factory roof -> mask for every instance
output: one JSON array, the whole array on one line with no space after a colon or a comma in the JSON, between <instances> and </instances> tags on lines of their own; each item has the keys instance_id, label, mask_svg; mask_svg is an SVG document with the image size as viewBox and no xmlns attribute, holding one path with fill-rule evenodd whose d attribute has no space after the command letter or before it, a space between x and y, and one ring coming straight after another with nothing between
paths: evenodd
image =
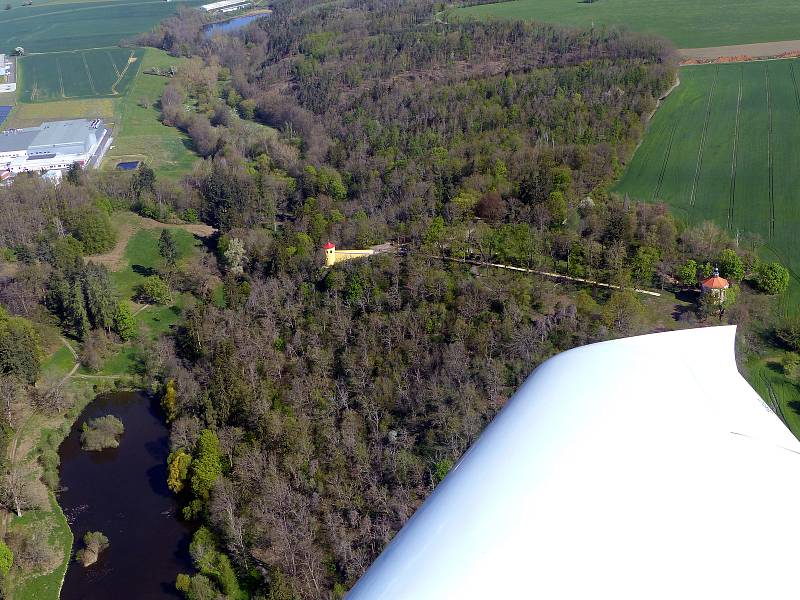
<instances>
[{"instance_id":1,"label":"factory roof","mask_svg":"<svg viewBox=\"0 0 800 600\"><path fill-rule=\"evenodd\" d=\"M30 145L32 148L43 147L48 147L79 143L83 143L88 135L94 130L91 126L93 121L82 119L77 120L61 121L49 122L43 123L39 129L39 133Z\"/></svg>"},{"instance_id":2,"label":"factory roof","mask_svg":"<svg viewBox=\"0 0 800 600\"><path fill-rule=\"evenodd\" d=\"M39 128L26 128L24 129L17 129L0 132L0 153L18 151L24 151L28 148L39 133Z\"/></svg>"}]
</instances>

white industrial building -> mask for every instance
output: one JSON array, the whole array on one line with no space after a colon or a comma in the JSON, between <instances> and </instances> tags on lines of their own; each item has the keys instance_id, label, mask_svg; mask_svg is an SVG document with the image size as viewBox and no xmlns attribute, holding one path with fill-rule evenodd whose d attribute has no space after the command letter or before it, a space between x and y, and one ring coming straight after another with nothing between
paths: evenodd
<instances>
[{"instance_id":1,"label":"white industrial building","mask_svg":"<svg viewBox=\"0 0 800 600\"><path fill-rule=\"evenodd\" d=\"M347 600L616 599L797 599L797 555L800 521L793 519L793 507L800 505L800 443L738 373L734 352L735 327L711 327L635 337L581 347L549 359L533 373L347 595Z\"/></svg>"},{"instance_id":2,"label":"white industrial building","mask_svg":"<svg viewBox=\"0 0 800 600\"><path fill-rule=\"evenodd\" d=\"M102 120L77 119L77 120L46 122L37 127L16 129L0 132L0 172L20 173L25 172L39 172L68 169L75 162L85 167L91 162L100 159L108 144L110 131L103 126Z\"/></svg>"},{"instance_id":3,"label":"white industrial building","mask_svg":"<svg viewBox=\"0 0 800 600\"><path fill-rule=\"evenodd\" d=\"M15 76L12 62L8 61L5 54L0 53L0 93L10 93L16 91L16 87Z\"/></svg>"},{"instance_id":4,"label":"white industrial building","mask_svg":"<svg viewBox=\"0 0 800 600\"><path fill-rule=\"evenodd\" d=\"M224 13L236 11L248 7L252 4L249 0L222 0L212 3L203 5L200 7L208 12L220 12Z\"/></svg>"}]
</instances>

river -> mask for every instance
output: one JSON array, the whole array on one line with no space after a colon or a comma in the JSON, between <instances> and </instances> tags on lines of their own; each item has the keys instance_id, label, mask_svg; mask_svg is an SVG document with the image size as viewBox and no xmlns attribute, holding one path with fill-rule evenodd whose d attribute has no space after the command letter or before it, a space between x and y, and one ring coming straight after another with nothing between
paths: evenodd
<instances>
[{"instance_id":1,"label":"river","mask_svg":"<svg viewBox=\"0 0 800 600\"><path fill-rule=\"evenodd\" d=\"M69 566L61 595L61 600L111 599L118 600L143 600L181 597L174 589L176 574L192 570L188 550L191 530L175 516L179 506L166 485L166 460L168 453L168 431L162 420L157 403L138 393L125 392L100 395L81 414L60 449L62 491L58 498L75 536L75 551L82 546L82 537L88 531L101 531L109 538L110 546L100 557L98 562L88 568L73 560ZM94 453L80 449L81 424L86 420L112 413L123 422L125 429L118 448Z\"/></svg>"},{"instance_id":2,"label":"river","mask_svg":"<svg viewBox=\"0 0 800 600\"><path fill-rule=\"evenodd\" d=\"M237 17L224 21L208 25L203 28L204 37L209 38L217 33L228 33L237 30L258 19L268 17L270 13L261 13L257 14Z\"/></svg>"}]
</instances>

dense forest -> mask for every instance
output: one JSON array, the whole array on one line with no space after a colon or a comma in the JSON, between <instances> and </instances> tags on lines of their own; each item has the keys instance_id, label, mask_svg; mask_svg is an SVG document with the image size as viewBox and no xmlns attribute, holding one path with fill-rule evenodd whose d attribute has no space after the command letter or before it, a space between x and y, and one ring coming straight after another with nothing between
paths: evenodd
<instances>
[{"instance_id":1,"label":"dense forest","mask_svg":"<svg viewBox=\"0 0 800 600\"><path fill-rule=\"evenodd\" d=\"M175 585L191 600L253 597L273 600L341 598L533 369L553 354L581 344L656 330L666 321L770 322L769 295L785 290L788 274L777 264L760 264L756 239L733 239L710 223L687 229L660 204L638 204L608 192L661 97L675 80L675 55L662 41L613 30L571 30L532 22L444 23L430 3L401 0L275 1L273 15L233 35L203 37L204 16L187 9L138 41L188 58L159 100L163 123L186 130L201 158L179 183L163 179L146 166L134 173L71 171L58 188L32 175L0 189L0 246L19 268L0 285L0 364L5 376L29 385L39 373L35 350L22 365L8 359L7 345L36 344L36 323L49 323L83 344L85 364L106 344L137 337L107 270L90 258L114 245L113 211L128 210L165 222L202 220L220 230L200 259L189 266L170 263L168 234L160 250L169 264L142 293L156 301L171 288L194 294L177 327L156 342L141 339L140 375L161 403L171 429L168 483L196 529L190 550L196 571L180 575ZM645 302L631 287L689 290L716 265L735 283L723 307L701 301L696 311L672 315L669 306ZM538 268L614 284L614 290L573 286L562 281L468 266L463 259ZM346 248L393 242L392 251L325 269L322 245L329 239ZM212 276L223 280L224 302L215 302L205 282ZM12 507L16 481L7 475L0 500ZM62 409L60 395L47 409Z\"/></svg>"}]
</instances>

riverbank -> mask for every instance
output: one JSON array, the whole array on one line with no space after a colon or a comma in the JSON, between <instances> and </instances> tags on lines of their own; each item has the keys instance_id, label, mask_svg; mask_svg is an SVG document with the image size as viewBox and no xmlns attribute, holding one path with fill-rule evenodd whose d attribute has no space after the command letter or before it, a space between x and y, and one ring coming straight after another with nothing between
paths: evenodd
<instances>
[{"instance_id":1,"label":"riverbank","mask_svg":"<svg viewBox=\"0 0 800 600\"><path fill-rule=\"evenodd\" d=\"M18 467L33 488L39 507L24 512L21 518L8 513L0 515L0 533L16 535L36 530L44 540L46 560L41 567L22 569L15 565L5 584L5 596L14 600L58 600L72 552L73 532L54 495L58 490L59 448L82 413L99 394L111 391L145 389L142 375L144 358L151 344L177 322L183 310L194 301L190 294L176 292L171 302L161 305L148 305L135 302L137 287L145 280L145 273L163 268L157 248L161 229L171 229L176 243L179 264L198 260L203 248L202 239L216 233L212 228L195 224L168 225L146 219L125 210L112 215L118 229L119 243L109 255L90 256L85 260L106 264L121 300L129 302L139 333L132 341L113 343L103 355L100 365L92 372L80 363L81 342L63 336L59 330L48 324L41 324L46 356L41 366L37 387L41 392L59 387L68 400L58 413L44 413L27 404L14 411L14 430L6 451L6 460ZM208 282L212 288L221 286L221 281Z\"/></svg>"},{"instance_id":2,"label":"riverbank","mask_svg":"<svg viewBox=\"0 0 800 600\"><path fill-rule=\"evenodd\" d=\"M8 459L25 471L35 489L34 496L44 500L39 508L25 511L22 517L7 513L3 514L3 529L11 535L33 529L46 532L49 551L55 560L50 563L51 568L41 570L32 575L20 573L16 568L11 570L6 591L8 597L14 600L58 600L72 552L73 536L66 517L56 499L54 492L43 483L45 468L40 458L53 448L57 448L70 432L77 418L98 392L113 386L108 382L97 383L83 379L71 379L66 385L64 392L73 398L73 405L59 414L46 415L32 409L20 415L22 424L18 428L10 445Z\"/></svg>"}]
</instances>

